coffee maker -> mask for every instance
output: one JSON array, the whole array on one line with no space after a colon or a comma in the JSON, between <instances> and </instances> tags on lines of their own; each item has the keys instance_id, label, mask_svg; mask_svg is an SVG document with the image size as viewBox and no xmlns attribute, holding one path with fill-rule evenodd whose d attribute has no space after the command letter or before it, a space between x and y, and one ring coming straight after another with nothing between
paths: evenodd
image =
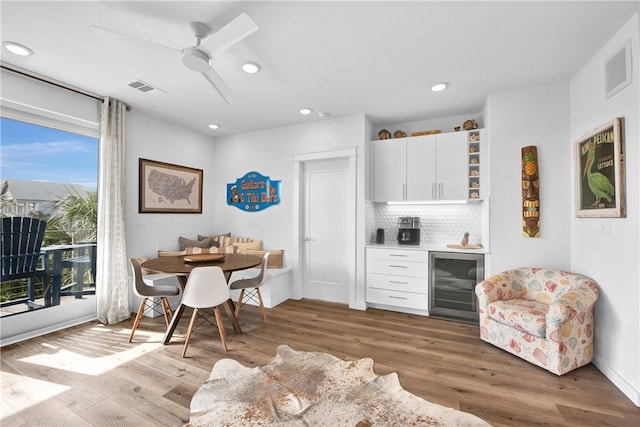
<instances>
[{"instance_id":1,"label":"coffee maker","mask_svg":"<svg viewBox=\"0 0 640 427\"><path fill-rule=\"evenodd\" d=\"M420 217L399 217L398 222L398 235L397 240L400 245L420 245Z\"/></svg>"}]
</instances>

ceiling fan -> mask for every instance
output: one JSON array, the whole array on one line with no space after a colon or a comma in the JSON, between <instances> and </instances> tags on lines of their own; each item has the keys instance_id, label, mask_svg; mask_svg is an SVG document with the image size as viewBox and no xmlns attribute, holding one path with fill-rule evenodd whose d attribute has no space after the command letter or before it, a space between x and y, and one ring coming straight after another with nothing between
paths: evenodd
<instances>
[{"instance_id":1,"label":"ceiling fan","mask_svg":"<svg viewBox=\"0 0 640 427\"><path fill-rule=\"evenodd\" d=\"M190 27L196 38L196 45L182 49L177 49L105 28L94 25L90 27L98 34L111 39L116 39L125 42L132 42L142 46L165 52L175 56L180 55L183 63L187 68L200 73L213 87L228 104L235 100L232 91L216 71L212 68L211 63L212 58L248 36L259 29L258 25L246 13L242 13L219 30L213 33L208 25L201 22L191 22ZM209 53L201 49L201 43L206 40L206 48Z\"/></svg>"}]
</instances>

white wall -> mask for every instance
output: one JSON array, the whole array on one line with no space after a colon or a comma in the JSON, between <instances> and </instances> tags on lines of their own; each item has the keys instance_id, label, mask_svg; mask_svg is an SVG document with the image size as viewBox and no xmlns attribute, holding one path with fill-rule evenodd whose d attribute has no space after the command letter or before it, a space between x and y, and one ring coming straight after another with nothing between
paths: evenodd
<instances>
[{"instance_id":1,"label":"white wall","mask_svg":"<svg viewBox=\"0 0 640 427\"><path fill-rule=\"evenodd\" d=\"M215 144L214 139L133 110L126 115L126 157L127 161L126 194L126 233L128 257L155 257L158 250L175 250L179 248L178 237L183 236L194 240L198 233L203 234L214 230L215 214L213 195L216 191L216 175L214 149ZM139 176L138 169L139 158L147 159L186 166L203 170L203 214L182 214L138 213Z\"/></svg>"},{"instance_id":2,"label":"white wall","mask_svg":"<svg viewBox=\"0 0 640 427\"><path fill-rule=\"evenodd\" d=\"M571 110L570 126L572 142L588 131L617 117L625 117L624 139L626 172L627 218L614 219L576 218L571 214L571 268L595 279L600 284L600 297L596 306L596 330L595 363L602 372L618 386L636 405L640 405L640 245L640 180L638 171L640 167L640 129L640 75L638 63L640 59L639 21L637 13L584 67L570 82ZM604 64L608 56L630 38L632 44L633 83L609 99L604 97ZM599 231L603 223L610 224L612 231L612 236L600 236Z\"/></svg>"},{"instance_id":3,"label":"white wall","mask_svg":"<svg viewBox=\"0 0 640 427\"><path fill-rule=\"evenodd\" d=\"M214 190L209 194L213 208L216 232L229 232L237 236L244 236L263 241L264 249L284 249L284 264L293 267L294 271L291 277L296 277L298 265L297 242L293 241L294 229L299 222L294 211L294 155L320 152L338 148L357 147L357 212L362 218L356 218L358 240L364 241L364 215L362 207L364 202L364 146L366 122L364 114L350 117L313 122L302 125L224 137L216 140L215 153L211 156L214 179ZM246 212L227 204L226 195L226 184L231 183L250 171L256 171L275 180L281 180L281 202L260 212ZM358 243L358 248L364 247Z\"/></svg>"},{"instance_id":4,"label":"white wall","mask_svg":"<svg viewBox=\"0 0 640 427\"><path fill-rule=\"evenodd\" d=\"M555 84L546 86L526 88L507 92L489 94L485 109L485 123L488 129L490 145L491 185L490 206L490 232L491 254L488 258L488 271L497 272L516 267L525 266L570 269L570 220L572 199L571 176L570 171L572 162L569 132L569 84ZM540 183L540 238L527 238L522 236L521 151L521 147L537 145Z\"/></svg>"}]
</instances>

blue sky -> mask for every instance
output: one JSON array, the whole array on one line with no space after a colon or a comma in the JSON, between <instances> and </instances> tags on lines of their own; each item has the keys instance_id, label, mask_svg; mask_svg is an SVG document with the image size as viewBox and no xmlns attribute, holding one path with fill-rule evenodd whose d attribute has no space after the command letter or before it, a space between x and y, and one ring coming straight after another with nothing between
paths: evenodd
<instances>
[{"instance_id":1,"label":"blue sky","mask_svg":"<svg viewBox=\"0 0 640 427\"><path fill-rule=\"evenodd\" d=\"M95 190L97 186L98 150L98 139L58 130L34 125L4 118L0 118L0 179L15 179L56 182L70 184L82 184L89 190Z\"/></svg>"}]
</instances>

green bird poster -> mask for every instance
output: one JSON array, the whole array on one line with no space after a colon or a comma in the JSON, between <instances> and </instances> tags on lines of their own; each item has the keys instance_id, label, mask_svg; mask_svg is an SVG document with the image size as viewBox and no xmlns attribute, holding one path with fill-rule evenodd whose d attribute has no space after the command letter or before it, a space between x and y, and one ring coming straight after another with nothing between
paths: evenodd
<instances>
[{"instance_id":1,"label":"green bird poster","mask_svg":"<svg viewBox=\"0 0 640 427\"><path fill-rule=\"evenodd\" d=\"M576 142L576 175L577 216L594 217L617 217L624 216L624 188L622 139L621 135L622 119L618 118L599 127Z\"/></svg>"}]
</instances>

